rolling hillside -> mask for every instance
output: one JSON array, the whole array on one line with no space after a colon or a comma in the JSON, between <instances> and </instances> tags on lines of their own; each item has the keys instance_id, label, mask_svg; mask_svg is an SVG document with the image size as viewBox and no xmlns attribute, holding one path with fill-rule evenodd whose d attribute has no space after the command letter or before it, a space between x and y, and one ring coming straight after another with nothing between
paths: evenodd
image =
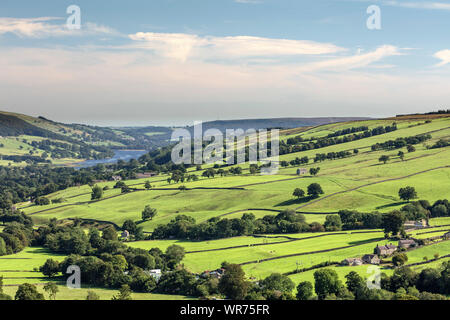
<instances>
[{"instance_id":1,"label":"rolling hillside","mask_svg":"<svg viewBox=\"0 0 450 320\"><path fill-rule=\"evenodd\" d=\"M249 173L249 165L239 165L244 170L242 174L216 175L212 178L203 177L202 173L210 167L205 165L200 169L193 167L188 169L188 173L199 176L199 181L168 182L169 174L161 174L152 178L125 181L133 189L128 194L113 188L115 182L99 182L99 186L108 187L101 200L91 201L91 187L85 186L71 188L49 195L50 199L64 198L63 203L40 206L24 204L20 207L38 223L52 218L65 219L74 217L111 222L119 228L125 220L130 219L142 226L145 232L150 233L159 225L166 224L181 214L194 218L198 224L212 218L239 218L251 212L255 217L274 216L289 208L304 215L307 223L324 222L327 215L335 215L340 210L356 210L360 212L387 212L404 207L409 202L399 199L398 190L406 186L412 186L417 190L418 198L432 203L437 200L450 198L450 147L436 147L438 141L447 141L450 137L450 117L442 116L431 119L424 117L411 119L402 117L382 120L369 120L328 124L308 129L291 129L283 132L282 141L298 136L309 143L337 133L348 136L343 130L354 127L367 126L369 130L396 123L397 130L312 150L283 154L279 160L289 164L280 168L278 174L270 176ZM264 235L263 237L247 236L205 241L169 240L158 240L130 242L130 246L146 249L157 247L164 250L172 244L180 244L188 252L182 263L190 270L197 273L218 268L223 261L241 264L249 277L259 279L267 276L275 270L288 274L296 283L306 280L311 281L314 270L297 273L293 272L299 268L309 268L321 263L334 263L350 257L360 257L365 254L372 253L374 246L388 243L382 230L367 230L332 232ZM414 151L407 152L406 147L374 150L371 146L400 138L428 135L432 138L414 145ZM410 263L422 261L424 256L432 257L435 252L443 256L449 253L448 241L435 243L408 254ZM321 184L324 192L318 199L296 198L291 195L295 188L306 189L312 182ZM441 235L450 229L450 218L432 218L430 222L430 236ZM349 271L355 270L366 277L367 265L357 267L344 267L332 266L342 278ZM141 220L141 212L147 204L159 211L154 219L145 222ZM344 151L352 151L342 158L313 161L316 155ZM301 167L307 169L321 167L318 176L297 175L297 169ZM307 156L311 160L306 164L296 164L295 159ZM423 239L428 238L427 233L423 234L413 231L411 235ZM382 155L390 156L386 164L379 160ZM147 180L153 187L149 191L143 186ZM382 271L389 274L394 271L386 265ZM399 151L404 151L403 160L399 155ZM420 265L414 268L424 268Z\"/></svg>"}]
</instances>

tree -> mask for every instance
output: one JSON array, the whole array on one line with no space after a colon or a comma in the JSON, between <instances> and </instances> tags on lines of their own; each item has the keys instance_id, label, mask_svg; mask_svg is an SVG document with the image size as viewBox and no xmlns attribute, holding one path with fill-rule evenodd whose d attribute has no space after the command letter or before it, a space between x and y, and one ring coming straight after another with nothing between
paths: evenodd
<instances>
[{"instance_id":1,"label":"tree","mask_svg":"<svg viewBox=\"0 0 450 320\"><path fill-rule=\"evenodd\" d=\"M225 268L225 273L221 278L218 285L219 291L229 299L236 300L243 300L247 294L249 286L249 283L245 279L245 274L240 265L234 264L227 264L222 264Z\"/></svg>"},{"instance_id":2,"label":"tree","mask_svg":"<svg viewBox=\"0 0 450 320\"><path fill-rule=\"evenodd\" d=\"M398 154L398 156L403 162L404 158L404 152L403 151L399 151Z\"/></svg>"},{"instance_id":3,"label":"tree","mask_svg":"<svg viewBox=\"0 0 450 320\"><path fill-rule=\"evenodd\" d=\"M146 181L144 186L146 190L147 189L148 190L152 188L152 186L150 182L148 181Z\"/></svg>"},{"instance_id":4,"label":"tree","mask_svg":"<svg viewBox=\"0 0 450 320\"><path fill-rule=\"evenodd\" d=\"M35 203L36 205L43 206L48 205L50 204L50 200L48 198L44 197L38 197L37 199L36 197Z\"/></svg>"},{"instance_id":5,"label":"tree","mask_svg":"<svg viewBox=\"0 0 450 320\"><path fill-rule=\"evenodd\" d=\"M115 242L118 238L117 232L116 231L114 227L110 225L111 226L107 226L104 230L103 228L102 234L102 238L106 240L115 240Z\"/></svg>"},{"instance_id":6,"label":"tree","mask_svg":"<svg viewBox=\"0 0 450 320\"><path fill-rule=\"evenodd\" d=\"M384 164L388 163L386 162L389 161L390 157L386 155L383 155L379 158L379 162L383 162Z\"/></svg>"},{"instance_id":7,"label":"tree","mask_svg":"<svg viewBox=\"0 0 450 320\"><path fill-rule=\"evenodd\" d=\"M166 250L165 255L170 264L171 264L175 266L180 263L183 259L185 255L185 251L184 248L178 245L170 245Z\"/></svg>"},{"instance_id":8,"label":"tree","mask_svg":"<svg viewBox=\"0 0 450 320\"><path fill-rule=\"evenodd\" d=\"M147 221L147 220L151 220L156 216L157 212L158 211L154 208L152 208L148 205L147 205L142 212L142 220Z\"/></svg>"},{"instance_id":9,"label":"tree","mask_svg":"<svg viewBox=\"0 0 450 320\"><path fill-rule=\"evenodd\" d=\"M91 199L92 200L98 200L102 198L103 194L103 189L97 185L96 185L92 188Z\"/></svg>"},{"instance_id":10,"label":"tree","mask_svg":"<svg viewBox=\"0 0 450 320\"><path fill-rule=\"evenodd\" d=\"M297 292L296 296L298 300L308 300L312 297L313 293L313 286L310 281L306 281L299 283L299 285L297 287Z\"/></svg>"},{"instance_id":11,"label":"tree","mask_svg":"<svg viewBox=\"0 0 450 320\"><path fill-rule=\"evenodd\" d=\"M400 188L398 193L400 198L400 199L405 200L409 202L412 199L416 199L417 197L417 193L414 187L408 186L404 188Z\"/></svg>"},{"instance_id":12,"label":"tree","mask_svg":"<svg viewBox=\"0 0 450 320\"><path fill-rule=\"evenodd\" d=\"M112 300L132 300L131 294L132 292L129 285L125 284L121 286L121 287L119 290L119 294L112 297Z\"/></svg>"},{"instance_id":13,"label":"tree","mask_svg":"<svg viewBox=\"0 0 450 320\"><path fill-rule=\"evenodd\" d=\"M342 230L342 222L340 217L341 216L333 214L335 215L328 215L326 216L326 220L324 224L326 231L338 231Z\"/></svg>"},{"instance_id":14,"label":"tree","mask_svg":"<svg viewBox=\"0 0 450 320\"><path fill-rule=\"evenodd\" d=\"M440 275L441 277L439 270L430 268L426 268L421 271L417 280L416 285L417 289L421 291L425 291L429 292L438 293L440 288Z\"/></svg>"},{"instance_id":15,"label":"tree","mask_svg":"<svg viewBox=\"0 0 450 320\"><path fill-rule=\"evenodd\" d=\"M43 294L38 292L36 286L28 283L24 283L19 286L16 292L15 296L15 300L45 300L45 298Z\"/></svg>"},{"instance_id":16,"label":"tree","mask_svg":"<svg viewBox=\"0 0 450 320\"><path fill-rule=\"evenodd\" d=\"M129 186L127 185L125 185L121 187L121 192L122 194L131 192L131 190Z\"/></svg>"},{"instance_id":17,"label":"tree","mask_svg":"<svg viewBox=\"0 0 450 320\"><path fill-rule=\"evenodd\" d=\"M93 291L89 290L87 293L86 301L87 300L100 300L100 296L96 293Z\"/></svg>"},{"instance_id":18,"label":"tree","mask_svg":"<svg viewBox=\"0 0 450 320\"><path fill-rule=\"evenodd\" d=\"M135 239L137 241L145 240L145 235L143 229L143 228L144 227L141 226L137 227L134 233Z\"/></svg>"},{"instance_id":19,"label":"tree","mask_svg":"<svg viewBox=\"0 0 450 320\"><path fill-rule=\"evenodd\" d=\"M48 282L43 288L49 295L49 296L51 300L55 300L56 299L56 295L59 291L59 290L56 284L51 282Z\"/></svg>"},{"instance_id":20,"label":"tree","mask_svg":"<svg viewBox=\"0 0 450 320\"><path fill-rule=\"evenodd\" d=\"M309 195L314 198L317 198L320 194L324 194L324 193L320 184L316 183L313 183L309 185L307 189L308 195Z\"/></svg>"},{"instance_id":21,"label":"tree","mask_svg":"<svg viewBox=\"0 0 450 320\"><path fill-rule=\"evenodd\" d=\"M292 195L298 198L299 200L302 196L303 198L305 194L305 191L299 188L296 188L293 193Z\"/></svg>"},{"instance_id":22,"label":"tree","mask_svg":"<svg viewBox=\"0 0 450 320\"><path fill-rule=\"evenodd\" d=\"M59 262L52 259L47 259L43 266L40 267L40 272L42 272L45 276L50 277L52 277L59 273L60 269L59 266Z\"/></svg>"},{"instance_id":23,"label":"tree","mask_svg":"<svg viewBox=\"0 0 450 320\"><path fill-rule=\"evenodd\" d=\"M415 147L412 145L407 145L407 150L409 153L414 152L416 151Z\"/></svg>"},{"instance_id":24,"label":"tree","mask_svg":"<svg viewBox=\"0 0 450 320\"><path fill-rule=\"evenodd\" d=\"M4 293L3 292L3 276L0 276L0 301L8 300L12 300L12 297Z\"/></svg>"},{"instance_id":25,"label":"tree","mask_svg":"<svg viewBox=\"0 0 450 320\"><path fill-rule=\"evenodd\" d=\"M265 280L260 281L260 286L261 286L263 290L272 291L278 291L284 294L290 294L294 288L296 286L295 285L290 278L286 276L279 273L272 273L272 274L264 279Z\"/></svg>"},{"instance_id":26,"label":"tree","mask_svg":"<svg viewBox=\"0 0 450 320\"><path fill-rule=\"evenodd\" d=\"M398 253L393 256L392 261L395 267L396 266L403 266L408 260L408 256L404 253Z\"/></svg>"},{"instance_id":27,"label":"tree","mask_svg":"<svg viewBox=\"0 0 450 320\"><path fill-rule=\"evenodd\" d=\"M333 294L337 294L342 286L342 285L335 270L324 268L326 269L321 269L315 272L314 271L315 287L315 291L319 299L323 300L328 295Z\"/></svg>"},{"instance_id":28,"label":"tree","mask_svg":"<svg viewBox=\"0 0 450 320\"><path fill-rule=\"evenodd\" d=\"M360 290L365 287L365 283L363 278L356 272L352 271L345 276L347 289L351 292L356 295L356 293Z\"/></svg>"},{"instance_id":29,"label":"tree","mask_svg":"<svg viewBox=\"0 0 450 320\"><path fill-rule=\"evenodd\" d=\"M135 222L133 220L129 219L128 219L126 220L125 220L122 226L122 230L126 230L133 234L135 233L137 227Z\"/></svg>"},{"instance_id":30,"label":"tree","mask_svg":"<svg viewBox=\"0 0 450 320\"><path fill-rule=\"evenodd\" d=\"M382 226L387 234L391 233L395 235L399 233L403 227L403 222L404 224L405 219L403 215L400 211L393 211L388 213L384 213L382 217Z\"/></svg>"},{"instance_id":31,"label":"tree","mask_svg":"<svg viewBox=\"0 0 450 320\"><path fill-rule=\"evenodd\" d=\"M310 168L309 173L310 171L310 175L315 176L319 173L320 169L320 167L316 167L318 168Z\"/></svg>"}]
</instances>

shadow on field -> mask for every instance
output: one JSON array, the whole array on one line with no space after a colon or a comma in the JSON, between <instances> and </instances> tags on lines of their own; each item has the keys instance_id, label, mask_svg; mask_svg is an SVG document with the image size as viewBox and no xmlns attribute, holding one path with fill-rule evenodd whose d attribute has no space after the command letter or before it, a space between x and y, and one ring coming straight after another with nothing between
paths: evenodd
<instances>
[{"instance_id":1,"label":"shadow on field","mask_svg":"<svg viewBox=\"0 0 450 320\"><path fill-rule=\"evenodd\" d=\"M348 244L353 246L360 245L367 243L374 242L378 240L384 240L384 238L376 237L378 238L373 238L362 240L348 242ZM375 245L374 246L375 248Z\"/></svg>"},{"instance_id":2,"label":"shadow on field","mask_svg":"<svg viewBox=\"0 0 450 320\"><path fill-rule=\"evenodd\" d=\"M308 196L298 199L292 199L281 202L275 205L275 207L283 206L287 206L297 204L301 204L306 203L314 199L316 199L312 196Z\"/></svg>"},{"instance_id":3,"label":"shadow on field","mask_svg":"<svg viewBox=\"0 0 450 320\"><path fill-rule=\"evenodd\" d=\"M409 203L406 201L400 201L402 202L397 202L389 204L376 207L376 209L382 209L386 208L395 207L401 205L405 205Z\"/></svg>"}]
</instances>

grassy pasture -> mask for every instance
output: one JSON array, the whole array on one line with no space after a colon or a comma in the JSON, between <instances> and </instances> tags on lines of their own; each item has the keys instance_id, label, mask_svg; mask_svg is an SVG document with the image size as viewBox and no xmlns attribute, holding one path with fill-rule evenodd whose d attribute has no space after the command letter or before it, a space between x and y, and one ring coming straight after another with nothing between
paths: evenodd
<instances>
[{"instance_id":1,"label":"grassy pasture","mask_svg":"<svg viewBox=\"0 0 450 320\"><path fill-rule=\"evenodd\" d=\"M198 223L213 217L239 218L245 213L251 212L258 218L268 215L277 215L273 210L295 209L318 214L305 214L307 222L317 221L323 223L327 214L343 209L352 209L364 212L380 211L387 212L405 205L398 197L399 188L410 185L415 187L420 198L433 202L439 199L450 199L450 168L436 168L447 166L450 155L450 148L426 149L438 139L450 136L450 117L435 119L430 123L423 125L424 119L396 120L399 129L394 132L320 149L280 156L280 160L289 160L305 156L310 157L310 162L305 168L321 167L318 177L296 176L297 167L280 168L278 175L268 176L243 174L239 176L216 177L211 179L201 177L202 171L212 165L203 165L199 172L194 167L187 170L200 176L200 181L168 184L166 175L125 182L143 190L123 195L117 190L112 189L105 192L106 199L90 203L90 186L70 188L50 195L49 199L64 198L66 202L40 207L23 205L24 211L38 220L54 217L59 219L76 217L111 221L120 225L127 219L131 219L143 226L145 231L152 231L157 225L167 223L179 214L184 214L195 218ZM194 272L217 269L223 261L242 264L247 276L259 279L267 276L273 272L290 272L300 268L306 268L327 261L341 261L346 258L361 256L372 252L376 244L386 244L381 229L368 233L349 233L335 235L328 233L309 233L281 235L269 235L265 238L241 237L208 241L190 241L170 240L129 242L129 246L142 248L148 250L156 246L164 251L169 245L176 244L183 246L188 251L204 251L187 254L183 262L188 269ZM369 147L375 143L429 132L434 136L432 140L416 146L416 152L410 153L405 152L405 162L397 157L398 150L372 152ZM370 128L392 124L393 119L332 124L313 128L296 134L294 130L287 130L282 140L299 134L305 138L321 137L341 129L366 125ZM437 251L441 256L450 253L449 241L435 244L408 252L409 263L421 262L424 256L431 258ZM320 183L325 193L317 200L294 199L291 194L296 187L305 189L312 182ZM311 159L318 153L347 150L359 149L359 153L348 158L314 163ZM413 237L426 238L445 233L450 227L419 230L409 232ZM330 267L337 271L342 281L348 272L355 271L367 278L367 266L354 267ZM141 222L141 212L147 204L159 210L153 221ZM289 276L296 283L307 280L312 281L314 270ZM430 219L431 226L450 224L450 217ZM168 188L172 190L156 190L144 191L144 184L148 179L155 188ZM381 164L378 160L381 155L389 155L392 159L386 164ZM198 189L183 191L176 189L182 184L189 188L222 188L218 189ZM108 300L115 291L97 289ZM71 296L81 300L86 296L86 290ZM115 182L101 182L100 187L108 186L112 188ZM304 240L286 242L287 237ZM146 299L157 299L159 295L149 295ZM61 297L70 296L61 288ZM3 266L4 260L0 260L0 270L6 270ZM268 258L279 258L271 261L259 261ZM324 235L318 238L302 239L318 235ZM417 234L426 231L436 231L428 234ZM383 269L389 275L393 269ZM38 266L44 262L37 258ZM225 189L239 187L243 190ZM438 265L438 261L426 265ZM234 246L243 246L238 248L227 249ZM327 252L315 251L334 249ZM44 258L49 255L42 251ZM417 266L417 271L425 266ZM240 166L246 169L248 164ZM13 264L19 262L7 261ZM358 246L343 248L351 245Z\"/></svg>"},{"instance_id":2,"label":"grassy pasture","mask_svg":"<svg viewBox=\"0 0 450 320\"><path fill-rule=\"evenodd\" d=\"M87 295L88 291L92 291L99 295L100 300L111 300L113 296L118 294L119 290L101 288L91 287L83 287L79 289L71 289L64 285L58 283L58 289L59 291L56 296L56 300L86 300ZM131 296L133 300L194 300L194 298L184 296L147 293L132 293ZM17 290L17 286L12 286L8 287L4 287L4 293L8 294L14 298L14 296ZM46 300L50 299L48 294L43 290L44 283L37 286L38 291L44 294Z\"/></svg>"}]
</instances>

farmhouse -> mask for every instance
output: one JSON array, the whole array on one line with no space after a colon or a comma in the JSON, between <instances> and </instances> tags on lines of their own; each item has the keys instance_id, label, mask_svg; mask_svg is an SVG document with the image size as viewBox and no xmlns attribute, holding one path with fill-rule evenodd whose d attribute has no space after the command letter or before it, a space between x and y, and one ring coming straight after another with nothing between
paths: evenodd
<instances>
[{"instance_id":1,"label":"farmhouse","mask_svg":"<svg viewBox=\"0 0 450 320\"><path fill-rule=\"evenodd\" d=\"M122 177L120 176L113 176L111 177L113 181L121 181L122 179Z\"/></svg>"},{"instance_id":2,"label":"farmhouse","mask_svg":"<svg viewBox=\"0 0 450 320\"><path fill-rule=\"evenodd\" d=\"M157 175L157 173L155 172L145 172L143 173L137 173L136 176L137 179L143 179L153 177Z\"/></svg>"},{"instance_id":3,"label":"farmhouse","mask_svg":"<svg viewBox=\"0 0 450 320\"><path fill-rule=\"evenodd\" d=\"M379 257L375 254L367 254L362 257L363 262L369 264L376 264L376 265L380 264L381 261Z\"/></svg>"},{"instance_id":4,"label":"farmhouse","mask_svg":"<svg viewBox=\"0 0 450 320\"><path fill-rule=\"evenodd\" d=\"M359 258L346 258L348 259L344 259L341 263L341 265L346 266L359 266L363 264L363 261Z\"/></svg>"},{"instance_id":5,"label":"farmhouse","mask_svg":"<svg viewBox=\"0 0 450 320\"><path fill-rule=\"evenodd\" d=\"M202 277L206 277L210 276L213 277L220 279L224 273L225 270L222 268L212 271L207 270L202 273Z\"/></svg>"},{"instance_id":6,"label":"farmhouse","mask_svg":"<svg viewBox=\"0 0 450 320\"><path fill-rule=\"evenodd\" d=\"M127 240L128 240L128 239L130 235L128 231L126 230L124 230L121 234L122 239Z\"/></svg>"},{"instance_id":7,"label":"farmhouse","mask_svg":"<svg viewBox=\"0 0 450 320\"><path fill-rule=\"evenodd\" d=\"M448 239L446 240L450 239L450 232L448 232L443 235L443 239Z\"/></svg>"},{"instance_id":8,"label":"farmhouse","mask_svg":"<svg viewBox=\"0 0 450 320\"><path fill-rule=\"evenodd\" d=\"M386 255L387 256L392 254L397 250L397 246L390 244L382 246L377 246L375 249L375 253L380 256Z\"/></svg>"},{"instance_id":9,"label":"farmhouse","mask_svg":"<svg viewBox=\"0 0 450 320\"><path fill-rule=\"evenodd\" d=\"M408 249L408 248L416 246L416 242L415 241L411 239L406 239L408 240L399 240L399 248L403 248Z\"/></svg>"},{"instance_id":10,"label":"farmhouse","mask_svg":"<svg viewBox=\"0 0 450 320\"><path fill-rule=\"evenodd\" d=\"M427 221L424 219L423 219L419 221L405 221L404 226L405 229L416 229L425 228L427 225Z\"/></svg>"},{"instance_id":11,"label":"farmhouse","mask_svg":"<svg viewBox=\"0 0 450 320\"><path fill-rule=\"evenodd\" d=\"M308 170L305 168L300 168L298 169L297 170L297 175L302 175L307 174Z\"/></svg>"},{"instance_id":12,"label":"farmhouse","mask_svg":"<svg viewBox=\"0 0 450 320\"><path fill-rule=\"evenodd\" d=\"M158 282L162 275L161 269L152 269L150 270L145 270L144 273L145 273L150 276L151 276Z\"/></svg>"}]
</instances>

